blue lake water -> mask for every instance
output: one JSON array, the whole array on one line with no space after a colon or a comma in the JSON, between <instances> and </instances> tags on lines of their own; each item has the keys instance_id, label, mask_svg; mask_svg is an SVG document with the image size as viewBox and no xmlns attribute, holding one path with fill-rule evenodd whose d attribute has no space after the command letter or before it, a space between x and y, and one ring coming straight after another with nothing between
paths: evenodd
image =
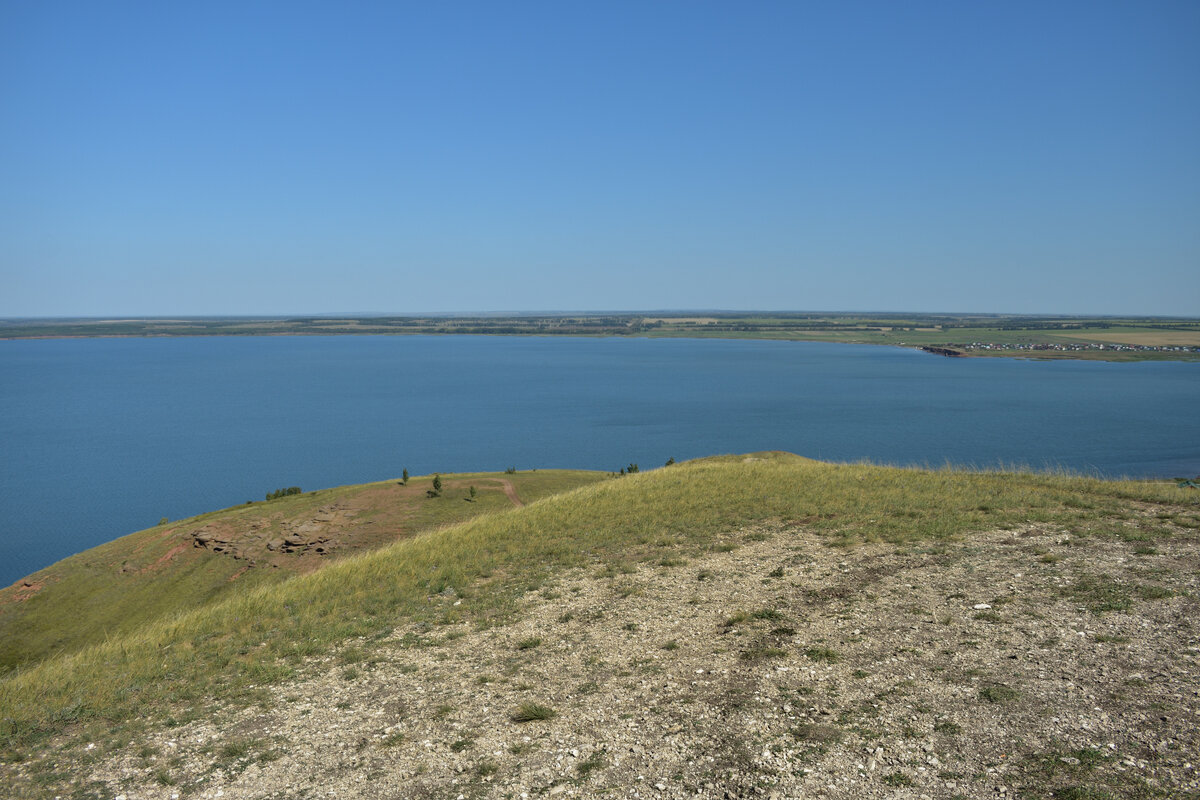
<instances>
[{"instance_id":1,"label":"blue lake water","mask_svg":"<svg viewBox=\"0 0 1200 800\"><path fill-rule=\"evenodd\" d=\"M703 455L776 449L827 460L927 465L1014 465L1144 477L1200 474L1200 364L1044 362L1003 359L951 359L890 347L755 341L415 336L411 337L269 337L49 340L0 342L0 586L75 552L155 523L262 498L268 490L297 484L305 490L432 472L564 467L615 470L633 461L645 468Z\"/></svg>"}]
</instances>

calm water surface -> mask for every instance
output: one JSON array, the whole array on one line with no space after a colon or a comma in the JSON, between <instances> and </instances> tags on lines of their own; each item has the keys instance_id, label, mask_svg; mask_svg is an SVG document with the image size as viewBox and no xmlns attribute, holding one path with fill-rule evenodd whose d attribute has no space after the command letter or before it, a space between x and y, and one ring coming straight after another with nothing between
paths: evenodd
<instances>
[{"instance_id":1,"label":"calm water surface","mask_svg":"<svg viewBox=\"0 0 1200 800\"><path fill-rule=\"evenodd\" d=\"M0 342L0 586L72 553L158 522L261 498L266 491L291 484L311 489L390 478L407 468L411 473L561 467L615 470L633 461L644 467L715 453L778 449L827 460L869 460L901 464L1056 467L1115 476L1168 476L1200 473L1200 365L1175 363L1038 362L1004 359L950 359L888 347L754 341L411 336L407 337L328 337L97 339Z\"/></svg>"}]
</instances>

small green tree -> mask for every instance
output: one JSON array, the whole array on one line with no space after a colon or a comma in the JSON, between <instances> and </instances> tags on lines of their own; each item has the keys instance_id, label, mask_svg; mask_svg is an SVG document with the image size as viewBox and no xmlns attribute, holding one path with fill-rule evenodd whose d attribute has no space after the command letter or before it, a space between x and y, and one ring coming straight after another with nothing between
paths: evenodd
<instances>
[{"instance_id":1,"label":"small green tree","mask_svg":"<svg viewBox=\"0 0 1200 800\"><path fill-rule=\"evenodd\" d=\"M427 495L430 497L437 497L441 495L442 486L442 482L440 478L440 475L435 473L432 485L433 489L427 490Z\"/></svg>"},{"instance_id":2,"label":"small green tree","mask_svg":"<svg viewBox=\"0 0 1200 800\"><path fill-rule=\"evenodd\" d=\"M474 502L477 494L476 487L472 485L469 488L469 501Z\"/></svg>"},{"instance_id":3,"label":"small green tree","mask_svg":"<svg viewBox=\"0 0 1200 800\"><path fill-rule=\"evenodd\" d=\"M409 478L409 471L405 468L402 473L402 484L407 485Z\"/></svg>"},{"instance_id":4,"label":"small green tree","mask_svg":"<svg viewBox=\"0 0 1200 800\"><path fill-rule=\"evenodd\" d=\"M670 458L666 461L665 466L670 466L675 464L676 463L674 458L672 457L668 457Z\"/></svg>"}]
</instances>

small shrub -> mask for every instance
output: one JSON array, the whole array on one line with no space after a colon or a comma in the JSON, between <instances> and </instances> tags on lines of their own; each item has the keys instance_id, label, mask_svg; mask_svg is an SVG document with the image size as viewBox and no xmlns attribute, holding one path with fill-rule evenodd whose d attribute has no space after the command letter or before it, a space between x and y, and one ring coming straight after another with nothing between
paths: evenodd
<instances>
[{"instance_id":1,"label":"small shrub","mask_svg":"<svg viewBox=\"0 0 1200 800\"><path fill-rule=\"evenodd\" d=\"M510 466L505 469L505 474L515 474L517 471L515 467L511 466Z\"/></svg>"},{"instance_id":2,"label":"small shrub","mask_svg":"<svg viewBox=\"0 0 1200 800\"><path fill-rule=\"evenodd\" d=\"M892 772L882 777L881 780L884 784L894 787L908 787L913 785L913 780L907 775L901 772Z\"/></svg>"},{"instance_id":3,"label":"small shrub","mask_svg":"<svg viewBox=\"0 0 1200 800\"><path fill-rule=\"evenodd\" d=\"M1020 696L1020 692L1017 690L1002 684L997 684L982 688L979 693L980 697L987 702L995 704L1007 704L1016 701Z\"/></svg>"},{"instance_id":4,"label":"small shrub","mask_svg":"<svg viewBox=\"0 0 1200 800\"><path fill-rule=\"evenodd\" d=\"M816 723L802 723L788 731L797 740L821 743L828 743L840 741L843 736L843 731L836 726Z\"/></svg>"},{"instance_id":5,"label":"small shrub","mask_svg":"<svg viewBox=\"0 0 1200 800\"><path fill-rule=\"evenodd\" d=\"M517 642L516 647L517 650L526 650L538 647L542 644L542 639L539 637L528 637Z\"/></svg>"},{"instance_id":6,"label":"small shrub","mask_svg":"<svg viewBox=\"0 0 1200 800\"><path fill-rule=\"evenodd\" d=\"M243 740L233 740L225 743L220 750L220 758L229 760L242 758L248 755L250 751L250 743Z\"/></svg>"},{"instance_id":7,"label":"small shrub","mask_svg":"<svg viewBox=\"0 0 1200 800\"><path fill-rule=\"evenodd\" d=\"M597 751L576 766L576 770L580 778L585 778L593 771L603 766L603 751Z\"/></svg>"},{"instance_id":8,"label":"small shrub","mask_svg":"<svg viewBox=\"0 0 1200 800\"><path fill-rule=\"evenodd\" d=\"M836 662L840 660L840 655L835 651L827 647L819 646L810 647L805 650L805 655L814 661Z\"/></svg>"},{"instance_id":9,"label":"small shrub","mask_svg":"<svg viewBox=\"0 0 1200 800\"><path fill-rule=\"evenodd\" d=\"M293 486L293 487L281 488L266 494L266 500L268 501L292 495L298 495L303 493L301 488L297 486Z\"/></svg>"},{"instance_id":10,"label":"small shrub","mask_svg":"<svg viewBox=\"0 0 1200 800\"><path fill-rule=\"evenodd\" d=\"M758 645L750 648L742 652L740 657L744 660L751 661L759 660L765 658L777 658L786 656L787 652L785 649L762 645Z\"/></svg>"},{"instance_id":11,"label":"small shrub","mask_svg":"<svg viewBox=\"0 0 1200 800\"><path fill-rule=\"evenodd\" d=\"M557 712L550 707L533 701L527 701L522 703L514 710L510 716L511 720L518 723L549 720L557 716Z\"/></svg>"}]
</instances>

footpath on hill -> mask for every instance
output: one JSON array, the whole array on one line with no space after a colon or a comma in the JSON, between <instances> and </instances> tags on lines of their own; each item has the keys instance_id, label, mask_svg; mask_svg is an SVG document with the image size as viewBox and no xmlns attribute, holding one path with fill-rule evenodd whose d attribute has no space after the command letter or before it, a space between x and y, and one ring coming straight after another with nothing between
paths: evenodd
<instances>
[{"instance_id":1,"label":"footpath on hill","mask_svg":"<svg viewBox=\"0 0 1200 800\"><path fill-rule=\"evenodd\" d=\"M405 625L381 642L357 641L316 662L289 684L269 686L269 701L146 734L122 748L86 756L91 790L105 798L508 798L559 797L670 798L1041 798L1200 797L1200 637L1196 628L1200 566L1195 529L1180 528L1152 545L1111 536L1083 536L1048 523L1033 523L950 542L834 547L803 525L765 525L730 533L704 556L596 565L564 572L525 595L509 624L480 629L470 623ZM451 611L460 600L448 590L428 600Z\"/></svg>"}]
</instances>

